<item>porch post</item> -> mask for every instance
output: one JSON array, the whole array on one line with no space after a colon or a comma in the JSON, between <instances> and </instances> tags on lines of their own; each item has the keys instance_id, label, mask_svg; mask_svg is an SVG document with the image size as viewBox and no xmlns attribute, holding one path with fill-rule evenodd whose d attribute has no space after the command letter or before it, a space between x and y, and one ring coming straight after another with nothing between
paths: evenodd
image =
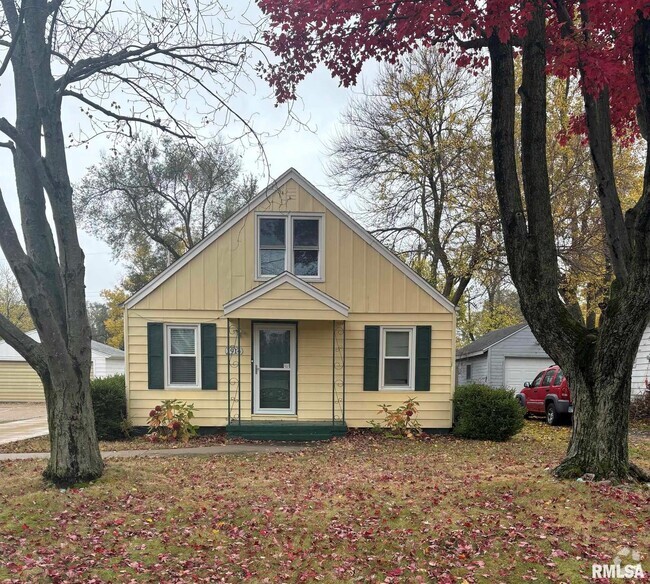
<instances>
[{"instance_id":1,"label":"porch post","mask_svg":"<svg viewBox=\"0 0 650 584\"><path fill-rule=\"evenodd\" d=\"M335 425L335 409L336 387L336 322L334 319L332 322L332 425Z\"/></svg>"},{"instance_id":2,"label":"porch post","mask_svg":"<svg viewBox=\"0 0 650 584\"><path fill-rule=\"evenodd\" d=\"M345 419L346 381L346 322L347 321L343 320L343 346L342 369L342 419L345 424Z\"/></svg>"},{"instance_id":3,"label":"porch post","mask_svg":"<svg viewBox=\"0 0 650 584\"><path fill-rule=\"evenodd\" d=\"M239 424L241 427L241 333L241 326L240 317L237 320L237 328L238 350L238 416Z\"/></svg>"},{"instance_id":4,"label":"porch post","mask_svg":"<svg viewBox=\"0 0 650 584\"><path fill-rule=\"evenodd\" d=\"M227 344L226 348L227 362L227 424L230 425L231 419L231 403L230 380L230 357L229 353L230 345L230 320L231 319L227 318Z\"/></svg>"}]
</instances>

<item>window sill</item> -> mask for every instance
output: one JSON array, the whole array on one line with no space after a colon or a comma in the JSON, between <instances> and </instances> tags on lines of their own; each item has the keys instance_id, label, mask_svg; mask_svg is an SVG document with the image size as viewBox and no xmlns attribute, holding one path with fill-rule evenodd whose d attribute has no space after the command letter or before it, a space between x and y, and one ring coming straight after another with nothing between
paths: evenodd
<instances>
[{"instance_id":1,"label":"window sill","mask_svg":"<svg viewBox=\"0 0 650 584\"><path fill-rule=\"evenodd\" d=\"M381 387L380 386L379 391L394 392L398 392L415 391L415 389L411 387Z\"/></svg>"},{"instance_id":2,"label":"window sill","mask_svg":"<svg viewBox=\"0 0 650 584\"><path fill-rule=\"evenodd\" d=\"M295 276L301 280L308 282L322 283L326 281L324 277L304 276ZM255 282L263 282L268 281L280 275L279 273L278 275L262 276L256 276L254 279Z\"/></svg>"}]
</instances>

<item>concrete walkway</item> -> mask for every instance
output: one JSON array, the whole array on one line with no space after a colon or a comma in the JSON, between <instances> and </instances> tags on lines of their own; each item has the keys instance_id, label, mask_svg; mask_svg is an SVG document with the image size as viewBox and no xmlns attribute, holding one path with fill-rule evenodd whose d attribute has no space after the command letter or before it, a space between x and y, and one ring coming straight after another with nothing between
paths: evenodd
<instances>
[{"instance_id":1,"label":"concrete walkway","mask_svg":"<svg viewBox=\"0 0 650 584\"><path fill-rule=\"evenodd\" d=\"M48 434L47 420L45 407L44 403L0 403L0 444L6 444L12 442L23 440Z\"/></svg>"},{"instance_id":2,"label":"concrete walkway","mask_svg":"<svg viewBox=\"0 0 650 584\"><path fill-rule=\"evenodd\" d=\"M104 459L119 458L152 457L197 456L255 454L295 452L313 447L305 444L286 445L256 444L231 444L229 445L221 445L184 448L150 449L115 451L106 451L101 453ZM40 453L0 453L0 461L42 459L49 459L49 451Z\"/></svg>"}]
</instances>

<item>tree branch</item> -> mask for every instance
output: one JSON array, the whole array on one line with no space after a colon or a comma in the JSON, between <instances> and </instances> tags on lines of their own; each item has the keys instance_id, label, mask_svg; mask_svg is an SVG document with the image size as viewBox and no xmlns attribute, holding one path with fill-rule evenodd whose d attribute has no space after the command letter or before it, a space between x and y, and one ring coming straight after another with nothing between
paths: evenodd
<instances>
[{"instance_id":1,"label":"tree branch","mask_svg":"<svg viewBox=\"0 0 650 584\"><path fill-rule=\"evenodd\" d=\"M5 316L0 313L0 337L4 340L22 356L29 364L34 369L41 375L47 373L47 367L44 354L39 343L24 333Z\"/></svg>"}]
</instances>

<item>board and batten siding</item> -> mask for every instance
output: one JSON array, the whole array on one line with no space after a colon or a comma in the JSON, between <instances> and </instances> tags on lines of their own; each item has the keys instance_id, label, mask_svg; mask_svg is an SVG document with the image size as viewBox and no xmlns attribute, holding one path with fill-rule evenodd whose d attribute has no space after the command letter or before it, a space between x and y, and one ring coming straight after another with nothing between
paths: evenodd
<instances>
[{"instance_id":1,"label":"board and batten siding","mask_svg":"<svg viewBox=\"0 0 650 584\"><path fill-rule=\"evenodd\" d=\"M254 245L255 213L272 212L316 212L324 214L325 242L324 282L309 282L317 288L350 307L350 312L365 313L445 313L451 321L451 313L395 267L294 181L290 181L278 191L265 200L198 255L136 304L132 309L177 310L221 310L225 303L262 283L255 280L255 256Z\"/></svg>"},{"instance_id":2,"label":"board and batten siding","mask_svg":"<svg viewBox=\"0 0 650 584\"><path fill-rule=\"evenodd\" d=\"M125 331L129 416L134 425L143 425L151 408L164 399L174 397L195 403L198 426L223 426L227 421L227 320L223 316L223 304L261 284L255 278L255 212L318 212L324 215L324 281L309 283L348 306L350 311L346 324L346 421L351 427L368 426L371 419L380 417L377 413L380 402L398 406L410 395L420 402L419 422L426 428L449 428L451 424L451 401L454 385L455 315L415 283L327 209L295 181L290 180L165 281L125 312ZM147 322L198 324L212 322L217 326L217 390L149 390L147 379ZM431 391L363 391L363 338L365 325L428 325L432 326ZM298 331L297 416L273 416L272 419L327 420L332 416L332 322L309 320L317 306L292 303L288 291L285 312L292 307ZM251 416L251 320L241 320L243 354L241 358L242 418ZM254 317L275 319L272 310ZM237 378L237 370L231 370L231 382ZM231 392L237 392L237 383L231 383ZM276 293L269 300L277 303Z\"/></svg>"},{"instance_id":3,"label":"board and batten siding","mask_svg":"<svg viewBox=\"0 0 650 584\"><path fill-rule=\"evenodd\" d=\"M488 353L478 356L460 359L457 361L458 375L458 384L460 385L472 382L484 384L488 382ZM469 379L466 375L467 365L471 363L471 376Z\"/></svg>"},{"instance_id":4,"label":"board and batten siding","mask_svg":"<svg viewBox=\"0 0 650 584\"><path fill-rule=\"evenodd\" d=\"M395 407L411 396L420 402L419 422L426 428L447 428L451 426L451 392L453 373L452 361L453 328L450 320L440 315L432 320L430 315L403 314L379 314L351 315L346 324L346 422L352 427L369 427L369 420L382 418L377 413L379 403L387 403ZM134 425L144 425L151 409L161 401L172 396L196 405L196 423L200 426L224 426L227 422L228 374L227 339L227 321L213 312L199 311L151 311L131 309L128 316L129 350L128 366L129 416ZM149 390L147 386L147 322L195 324L201 322L216 322L217 340L217 390L183 389ZM430 391L363 391L363 360L364 328L366 324L380 324L385 326L426 324L432 326L431 375ZM328 321L306 321L297 322L297 416L265 416L269 419L324 420L332 417L332 323ZM251 365L252 321L242 319L241 358L241 405L242 419L250 419L252 406ZM231 399L237 394L237 385L234 381L231 385ZM235 381L238 375L237 368L231 367L231 380ZM232 407L233 414L237 414L239 405L233 400ZM255 419L264 419L264 416L254 415ZM342 388L337 393L342 398Z\"/></svg>"}]
</instances>

